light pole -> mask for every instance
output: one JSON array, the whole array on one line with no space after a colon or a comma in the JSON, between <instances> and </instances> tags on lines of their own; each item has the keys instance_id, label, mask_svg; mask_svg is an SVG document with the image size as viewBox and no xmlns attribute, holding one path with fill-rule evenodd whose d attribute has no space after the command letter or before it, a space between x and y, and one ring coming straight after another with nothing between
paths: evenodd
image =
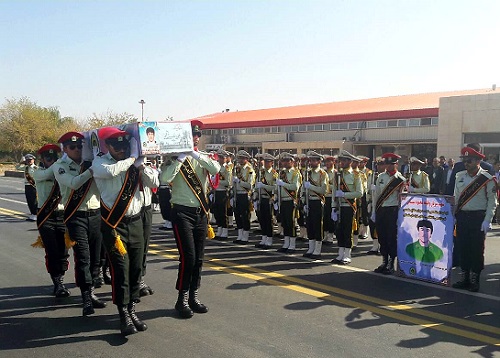
<instances>
[{"instance_id":1,"label":"light pole","mask_svg":"<svg viewBox=\"0 0 500 358\"><path fill-rule=\"evenodd\" d=\"M142 98L139 102L141 105L141 121L143 121L143 117L144 111L143 112L144 104L146 103Z\"/></svg>"}]
</instances>

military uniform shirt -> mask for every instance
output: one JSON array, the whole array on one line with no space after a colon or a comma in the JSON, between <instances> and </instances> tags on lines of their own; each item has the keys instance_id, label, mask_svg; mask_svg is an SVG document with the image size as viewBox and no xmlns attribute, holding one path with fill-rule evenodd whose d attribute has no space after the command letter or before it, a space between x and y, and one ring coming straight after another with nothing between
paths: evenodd
<instances>
[{"instance_id":1,"label":"military uniform shirt","mask_svg":"<svg viewBox=\"0 0 500 358\"><path fill-rule=\"evenodd\" d=\"M240 175L238 176L240 180L239 182L234 184L237 192L237 194L243 194L250 193L254 185L255 181L255 177L256 177L254 169L250 163L246 163L243 167L240 167Z\"/></svg>"},{"instance_id":2,"label":"military uniform shirt","mask_svg":"<svg viewBox=\"0 0 500 358\"><path fill-rule=\"evenodd\" d=\"M159 172L155 169L148 166L143 167L143 173L141 173L141 178L143 182L144 204L146 207L152 205L152 188L158 188L160 184L159 179Z\"/></svg>"},{"instance_id":3,"label":"military uniform shirt","mask_svg":"<svg viewBox=\"0 0 500 358\"><path fill-rule=\"evenodd\" d=\"M324 196L328 189L328 176L326 172L319 167L318 168L312 169L309 174L309 182L314 181L317 185L313 185L312 182L310 188L306 190L309 191L309 200L320 200L320 197L314 193ZM306 189L304 188L304 194Z\"/></svg>"},{"instance_id":4,"label":"military uniform shirt","mask_svg":"<svg viewBox=\"0 0 500 358\"><path fill-rule=\"evenodd\" d=\"M232 174L231 169L232 171L232 166L227 164L224 164L221 168L219 172L220 173L220 177L219 184L216 190L219 191L227 191L229 188L231 184L232 180Z\"/></svg>"},{"instance_id":5,"label":"military uniform shirt","mask_svg":"<svg viewBox=\"0 0 500 358\"><path fill-rule=\"evenodd\" d=\"M38 169L38 166L34 164L33 164L28 167L28 174L32 177L36 169ZM18 164L17 166L16 164L16 169L19 170L26 171L26 167L27 167L25 164ZM28 180L24 176L24 184L27 185L31 185Z\"/></svg>"},{"instance_id":6,"label":"military uniform shirt","mask_svg":"<svg viewBox=\"0 0 500 358\"><path fill-rule=\"evenodd\" d=\"M335 198L335 191L340 190L339 183L338 184L335 179L334 183L334 188L332 188L332 207L337 207L339 199L342 207L351 206L345 199L354 199L361 198L363 194L362 182L359 173L355 172L351 167L347 169L341 169L341 180L343 179L349 190L345 192L345 197L341 198Z\"/></svg>"},{"instance_id":7,"label":"military uniform shirt","mask_svg":"<svg viewBox=\"0 0 500 358\"><path fill-rule=\"evenodd\" d=\"M325 170L328 176L328 183L327 190L325 194L327 196L331 196L332 192L332 188L334 187L335 178L336 174L336 170L333 168L329 170L327 169Z\"/></svg>"},{"instance_id":8,"label":"military uniform shirt","mask_svg":"<svg viewBox=\"0 0 500 358\"><path fill-rule=\"evenodd\" d=\"M420 170L412 172L411 173L411 177L410 186L412 181L414 181L419 187L412 190L413 193L428 193L430 190L430 183L429 179L428 174Z\"/></svg>"},{"instance_id":9,"label":"military uniform shirt","mask_svg":"<svg viewBox=\"0 0 500 358\"><path fill-rule=\"evenodd\" d=\"M376 183L376 190L374 198L373 203L376 204L379 197L384 190L388 183L395 179L399 178L403 180L403 184L406 181L405 177L398 171L392 176L386 171L378 175ZM403 185L402 183L397 190L393 191L391 195L383 202L382 207L399 206L399 193L401 192Z\"/></svg>"},{"instance_id":10,"label":"military uniform shirt","mask_svg":"<svg viewBox=\"0 0 500 358\"><path fill-rule=\"evenodd\" d=\"M281 197L281 201L286 201L295 200L297 197L293 198L286 192L285 188L296 193L302 183L302 177L299 170L295 168L288 169L282 169L286 174L287 182L285 182L283 187L278 187ZM281 177L279 175L278 179Z\"/></svg>"},{"instance_id":11,"label":"military uniform shirt","mask_svg":"<svg viewBox=\"0 0 500 358\"><path fill-rule=\"evenodd\" d=\"M269 193L272 195L274 191L276 179L278 179L278 173L275 169L271 167L270 169L261 168L264 172L264 177L267 184L264 184L262 187L261 194L261 198L270 198ZM255 190L258 192L259 188ZM261 180L262 182L262 177Z\"/></svg>"},{"instance_id":12,"label":"military uniform shirt","mask_svg":"<svg viewBox=\"0 0 500 358\"><path fill-rule=\"evenodd\" d=\"M44 205L52 191L55 182L55 177L52 168L44 168L40 167L33 173L33 177L35 180L37 189L38 205L39 209ZM64 210L64 206L61 200L55 210Z\"/></svg>"},{"instance_id":13,"label":"military uniform shirt","mask_svg":"<svg viewBox=\"0 0 500 358\"><path fill-rule=\"evenodd\" d=\"M87 170L80 174L81 166L68 157L66 153L51 166L51 167L59 184L62 198L61 201L65 206L69 198L71 191L79 188L89 180L92 176L91 172ZM100 208L100 198L99 191L96 185L95 181L93 181L87 193L78 210L83 211L95 210Z\"/></svg>"}]
</instances>

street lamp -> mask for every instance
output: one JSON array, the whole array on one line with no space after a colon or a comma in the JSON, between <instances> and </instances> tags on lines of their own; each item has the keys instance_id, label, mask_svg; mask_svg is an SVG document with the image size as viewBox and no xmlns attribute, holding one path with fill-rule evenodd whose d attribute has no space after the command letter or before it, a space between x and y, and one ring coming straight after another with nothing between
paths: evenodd
<instances>
[{"instance_id":1,"label":"street lamp","mask_svg":"<svg viewBox=\"0 0 500 358\"><path fill-rule=\"evenodd\" d=\"M141 103L141 121L143 121L143 116L144 112L143 107L144 109L144 104L146 103L142 98L139 102L140 105Z\"/></svg>"}]
</instances>

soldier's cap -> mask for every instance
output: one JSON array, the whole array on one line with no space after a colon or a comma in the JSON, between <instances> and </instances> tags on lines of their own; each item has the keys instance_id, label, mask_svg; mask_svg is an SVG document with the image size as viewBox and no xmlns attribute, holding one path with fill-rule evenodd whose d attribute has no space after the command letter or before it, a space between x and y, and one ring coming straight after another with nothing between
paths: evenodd
<instances>
[{"instance_id":1,"label":"soldier's cap","mask_svg":"<svg viewBox=\"0 0 500 358\"><path fill-rule=\"evenodd\" d=\"M218 149L216 153L220 156L222 157L226 157L230 156L230 153L222 149Z\"/></svg>"},{"instance_id":2,"label":"soldier's cap","mask_svg":"<svg viewBox=\"0 0 500 358\"><path fill-rule=\"evenodd\" d=\"M323 159L323 155L320 154L314 151L308 151L306 154L307 158L312 159L324 160Z\"/></svg>"},{"instance_id":3,"label":"soldier's cap","mask_svg":"<svg viewBox=\"0 0 500 358\"><path fill-rule=\"evenodd\" d=\"M297 155L296 153L295 158L299 160L307 159L307 155L302 153L298 154Z\"/></svg>"},{"instance_id":4,"label":"soldier's cap","mask_svg":"<svg viewBox=\"0 0 500 358\"><path fill-rule=\"evenodd\" d=\"M109 143L115 143L120 142L129 141L130 137L129 133L126 132L115 127L106 127L99 129L98 134L101 139Z\"/></svg>"},{"instance_id":5,"label":"soldier's cap","mask_svg":"<svg viewBox=\"0 0 500 358\"><path fill-rule=\"evenodd\" d=\"M470 147L465 147L461 149L461 158L475 157L481 159L481 160L485 158L485 157L486 156L481 153Z\"/></svg>"},{"instance_id":6,"label":"soldier's cap","mask_svg":"<svg viewBox=\"0 0 500 358\"><path fill-rule=\"evenodd\" d=\"M384 153L382 156L382 158L386 164L396 164L401 157L399 155L392 153Z\"/></svg>"},{"instance_id":7,"label":"soldier's cap","mask_svg":"<svg viewBox=\"0 0 500 358\"><path fill-rule=\"evenodd\" d=\"M35 159L35 156L31 154L27 154L24 156L25 160L28 160Z\"/></svg>"},{"instance_id":8,"label":"soldier's cap","mask_svg":"<svg viewBox=\"0 0 500 358\"><path fill-rule=\"evenodd\" d=\"M385 163L381 156L377 156L379 157L376 157L376 162L379 164L385 164Z\"/></svg>"},{"instance_id":9,"label":"soldier's cap","mask_svg":"<svg viewBox=\"0 0 500 358\"><path fill-rule=\"evenodd\" d=\"M356 156L354 156L353 161L359 163L363 161L361 158L362 157Z\"/></svg>"},{"instance_id":10,"label":"soldier's cap","mask_svg":"<svg viewBox=\"0 0 500 358\"><path fill-rule=\"evenodd\" d=\"M279 159L282 160L290 160L294 161L295 160L293 155L290 153L286 152L282 152L281 154L280 152Z\"/></svg>"},{"instance_id":11,"label":"soldier's cap","mask_svg":"<svg viewBox=\"0 0 500 358\"><path fill-rule=\"evenodd\" d=\"M337 158L336 156L332 155L325 155L324 157L324 161L331 160L331 161L335 161Z\"/></svg>"},{"instance_id":12,"label":"soldier's cap","mask_svg":"<svg viewBox=\"0 0 500 358\"><path fill-rule=\"evenodd\" d=\"M72 131L66 133L59 138L58 143L62 143L64 145L68 145L66 144L81 142L84 138L84 137L81 133Z\"/></svg>"},{"instance_id":13,"label":"soldier's cap","mask_svg":"<svg viewBox=\"0 0 500 358\"><path fill-rule=\"evenodd\" d=\"M202 135L202 131L201 130L203 126L203 124L201 121L197 120L192 120L191 122L192 132L193 136L196 135L199 137L203 136Z\"/></svg>"},{"instance_id":14,"label":"soldier's cap","mask_svg":"<svg viewBox=\"0 0 500 358\"><path fill-rule=\"evenodd\" d=\"M247 152L244 150L240 150L236 153L236 157L238 158L242 158L251 159L251 155Z\"/></svg>"},{"instance_id":15,"label":"soldier's cap","mask_svg":"<svg viewBox=\"0 0 500 358\"><path fill-rule=\"evenodd\" d=\"M261 159L265 161L274 161L275 159L275 157L268 153L264 153L260 155Z\"/></svg>"},{"instance_id":16,"label":"soldier's cap","mask_svg":"<svg viewBox=\"0 0 500 358\"><path fill-rule=\"evenodd\" d=\"M371 159L369 157L365 156L361 156L363 155L357 157L360 158L362 162L367 162Z\"/></svg>"},{"instance_id":17,"label":"soldier's cap","mask_svg":"<svg viewBox=\"0 0 500 358\"><path fill-rule=\"evenodd\" d=\"M347 159L352 161L353 160L357 161L357 157L356 157L347 151L345 150L341 150L341 151L338 155L338 159Z\"/></svg>"},{"instance_id":18,"label":"soldier's cap","mask_svg":"<svg viewBox=\"0 0 500 358\"><path fill-rule=\"evenodd\" d=\"M57 145L53 144L47 144L43 146L37 151L38 154L42 156L45 154L56 154L57 156L57 153L61 152L61 148Z\"/></svg>"},{"instance_id":19,"label":"soldier's cap","mask_svg":"<svg viewBox=\"0 0 500 358\"><path fill-rule=\"evenodd\" d=\"M423 165L424 163L424 162L416 157L411 156L409 160L410 164L413 163L418 163Z\"/></svg>"}]
</instances>

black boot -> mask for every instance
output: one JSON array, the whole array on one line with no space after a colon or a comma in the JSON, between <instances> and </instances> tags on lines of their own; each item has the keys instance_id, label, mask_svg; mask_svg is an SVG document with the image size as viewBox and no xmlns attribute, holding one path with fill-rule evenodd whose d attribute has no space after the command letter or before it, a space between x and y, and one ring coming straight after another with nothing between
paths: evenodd
<instances>
[{"instance_id":1,"label":"black boot","mask_svg":"<svg viewBox=\"0 0 500 358\"><path fill-rule=\"evenodd\" d=\"M110 272L109 266L105 265L104 267L103 265L103 279L105 284L107 285L111 285L112 281L111 275Z\"/></svg>"},{"instance_id":2,"label":"black boot","mask_svg":"<svg viewBox=\"0 0 500 358\"><path fill-rule=\"evenodd\" d=\"M471 285L470 278L470 274L468 270L466 270L462 269L460 273L461 279L452 285L453 288L462 289L469 289L470 285Z\"/></svg>"},{"instance_id":3,"label":"black boot","mask_svg":"<svg viewBox=\"0 0 500 358\"><path fill-rule=\"evenodd\" d=\"M83 316L86 316L91 315L95 313L91 296L91 292L89 287L88 289L84 290L82 290L83 310Z\"/></svg>"},{"instance_id":4,"label":"black boot","mask_svg":"<svg viewBox=\"0 0 500 358\"><path fill-rule=\"evenodd\" d=\"M95 279L94 280L94 287L97 288L101 288L104 283L103 270L101 266L99 269L98 277Z\"/></svg>"},{"instance_id":5,"label":"black boot","mask_svg":"<svg viewBox=\"0 0 500 358\"><path fill-rule=\"evenodd\" d=\"M176 303L175 308L178 312L181 318L190 318L193 316L193 312L190 307L188 301L188 297L189 293L186 289L186 291L180 291L179 290L178 299Z\"/></svg>"},{"instance_id":6,"label":"black boot","mask_svg":"<svg viewBox=\"0 0 500 358\"><path fill-rule=\"evenodd\" d=\"M144 331L148 328L146 324L137 317L135 309L136 303L137 302L133 301L132 302L128 304L128 311L130 315L131 321L132 319L133 324L138 331Z\"/></svg>"},{"instance_id":7,"label":"black boot","mask_svg":"<svg viewBox=\"0 0 500 358\"><path fill-rule=\"evenodd\" d=\"M382 264L375 269L374 270L375 273L383 273L383 271L387 269L388 260L388 256L386 255L384 255Z\"/></svg>"},{"instance_id":8,"label":"black boot","mask_svg":"<svg viewBox=\"0 0 500 358\"><path fill-rule=\"evenodd\" d=\"M125 336L132 334L134 334L138 332L133 322L129 313L128 308L127 306L118 306L118 310L120 318L120 330L122 335Z\"/></svg>"},{"instance_id":9,"label":"black boot","mask_svg":"<svg viewBox=\"0 0 500 358\"><path fill-rule=\"evenodd\" d=\"M64 286L63 281L63 275L58 275L56 276L51 276L52 281L54 285L53 293L55 297L60 298L69 297L70 295L70 291Z\"/></svg>"},{"instance_id":10,"label":"black boot","mask_svg":"<svg viewBox=\"0 0 500 358\"><path fill-rule=\"evenodd\" d=\"M140 292L140 297L142 297L155 294L154 293L154 290L145 283L144 279L141 279L140 284L140 288L139 294Z\"/></svg>"},{"instance_id":11,"label":"black boot","mask_svg":"<svg viewBox=\"0 0 500 358\"><path fill-rule=\"evenodd\" d=\"M106 307L106 303L98 298L95 294L94 289L94 287L91 287L90 289L92 304L94 308L104 308Z\"/></svg>"},{"instance_id":12,"label":"black boot","mask_svg":"<svg viewBox=\"0 0 500 358\"><path fill-rule=\"evenodd\" d=\"M480 287L480 273L472 272L470 274L470 285L467 289L471 292L478 292Z\"/></svg>"},{"instance_id":13,"label":"black boot","mask_svg":"<svg viewBox=\"0 0 500 358\"><path fill-rule=\"evenodd\" d=\"M388 262L386 267L382 272L382 274L386 275L390 275L394 274L395 270L394 265L395 267L395 258L393 257L389 257Z\"/></svg>"},{"instance_id":14,"label":"black boot","mask_svg":"<svg viewBox=\"0 0 500 358\"><path fill-rule=\"evenodd\" d=\"M199 313L207 313L208 311L208 307L207 307L202 303L200 301L198 297L198 291L197 289L195 290L191 290L189 294L189 298L188 302L189 306L194 312Z\"/></svg>"}]
</instances>

